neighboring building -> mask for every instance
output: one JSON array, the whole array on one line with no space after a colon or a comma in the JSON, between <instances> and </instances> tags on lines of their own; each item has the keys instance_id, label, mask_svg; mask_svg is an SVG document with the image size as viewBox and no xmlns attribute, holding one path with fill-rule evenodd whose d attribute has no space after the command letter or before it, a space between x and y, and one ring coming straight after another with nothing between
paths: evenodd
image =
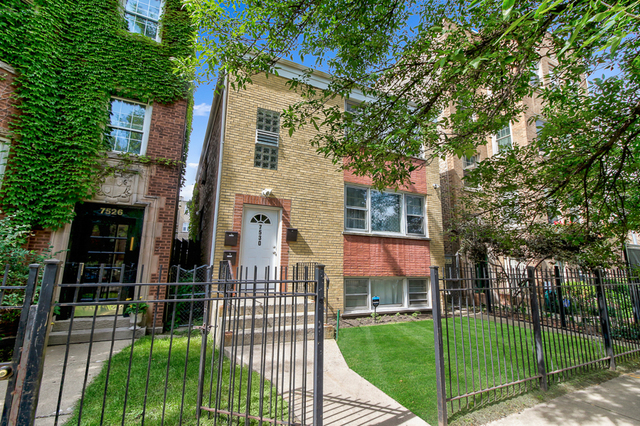
<instances>
[{"instance_id":1,"label":"neighboring building","mask_svg":"<svg viewBox=\"0 0 640 426\"><path fill-rule=\"evenodd\" d=\"M224 255L234 260L234 266L249 267L248 277L253 278L253 267L258 266L259 278L268 266L273 279L275 269L291 268L306 262L322 263L330 280L329 297L330 310L354 314L372 312L371 296L380 296L378 312L407 310L414 311L430 307L429 283L430 266L443 264L441 209L438 190L439 174L437 162L415 161L423 166L411 174L413 184L398 191L377 192L371 189L371 179L340 170L330 160L318 154L309 142L316 134L311 125L291 135L280 130L280 111L303 99L286 86L287 79L301 75L305 67L282 59L278 64L278 76L254 76L253 84L240 91L230 90L228 80L221 81L214 98L197 176L199 195L200 238L202 243L203 262L212 264L217 268ZM315 71L313 82L319 87L325 87L331 76ZM355 93L349 102L365 101ZM335 100L336 104L345 109L345 101Z\"/></svg>"},{"instance_id":2,"label":"neighboring building","mask_svg":"<svg viewBox=\"0 0 640 426\"><path fill-rule=\"evenodd\" d=\"M190 52L190 19L178 2L171 0L125 0L82 5L82 13L94 13L92 22L101 24L95 36L114 41L110 44L78 39L79 52L86 48L86 62L103 60L118 43L140 53L144 58L129 57L105 70L103 78L113 80L113 85L101 91L91 86L86 87L86 99L103 98L104 104L102 121L107 123L104 135L111 150L106 153L106 164L114 169L99 186L94 196L75 205L75 219L58 229L34 229L35 233L29 240L28 248L41 250L50 247L57 257L64 261L63 280L75 282L78 274L82 283L111 282L158 282L158 269L168 270L176 222L183 156L190 124L187 120L190 93L188 79L162 80L164 74L153 74L160 64L170 71L174 52ZM0 62L0 147L5 148L0 159L7 157L6 148L13 144L13 150L23 141L18 138L13 139L8 119L20 124L20 117L6 107L11 95L13 78L21 75L21 71ZM165 85L175 87L170 102ZM43 6L41 12L54 19L58 18ZM62 292L60 300L70 300L74 295ZM154 93L162 93L161 101L154 101ZM29 8L35 7L28 1L18 7ZM128 80L147 79L130 86ZM158 297L163 297L164 287L158 287ZM6 173L11 173L11 153ZM122 154L131 154L130 160L123 160ZM95 287L87 286L87 292L95 292ZM65 71L74 64L63 64ZM78 19L82 21L88 17L79 14ZM166 282L166 271L160 280ZM176 37L183 30L184 38ZM17 53L8 49L6 55ZM79 28L82 22L72 23ZM66 149L61 143L57 149ZM141 162L135 156L144 156ZM146 78L152 74L156 80ZM161 311L157 319L163 320ZM167 41L161 39L165 34Z\"/></svg>"},{"instance_id":3,"label":"neighboring building","mask_svg":"<svg viewBox=\"0 0 640 426\"><path fill-rule=\"evenodd\" d=\"M185 201L181 196L178 205L178 214L176 222L176 227L175 238L179 240L189 240L189 220L190 220L188 207L189 201Z\"/></svg>"},{"instance_id":4,"label":"neighboring building","mask_svg":"<svg viewBox=\"0 0 640 426\"><path fill-rule=\"evenodd\" d=\"M440 161L440 180L442 196L443 222L445 231L451 229L454 210L463 191L473 191L478 190L465 183L464 176L471 170L476 167L477 163L514 146L526 146L533 141L544 124L541 120L531 121L532 117L541 115L543 106L542 100L535 96L525 98L523 101L527 108L523 114L490 138L486 145L478 146L476 155L470 158L465 157L461 158L451 155ZM530 84L537 86L551 83L550 75L557 63L547 57L543 57L537 64L536 75L532 80ZM447 266L459 265L459 244L446 236L444 242L445 261ZM505 259L510 266L515 266L521 263L517 260ZM449 110L443 113L448 114L453 111Z\"/></svg>"},{"instance_id":5,"label":"neighboring building","mask_svg":"<svg viewBox=\"0 0 640 426\"><path fill-rule=\"evenodd\" d=\"M640 233L633 231L629 233L629 235L626 244L626 260L629 265L636 270L640 268Z\"/></svg>"}]
</instances>

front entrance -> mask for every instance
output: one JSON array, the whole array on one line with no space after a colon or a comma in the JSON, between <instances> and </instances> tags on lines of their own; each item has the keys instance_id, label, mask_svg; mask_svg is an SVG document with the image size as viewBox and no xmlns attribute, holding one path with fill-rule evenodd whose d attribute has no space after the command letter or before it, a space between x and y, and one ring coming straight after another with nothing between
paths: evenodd
<instances>
[{"instance_id":1,"label":"front entrance","mask_svg":"<svg viewBox=\"0 0 640 426\"><path fill-rule=\"evenodd\" d=\"M275 269L279 264L279 246L278 242L280 210L251 207L245 207L244 212L241 243L241 260L239 264L243 267L243 278L250 280L256 279L261 280L274 277ZM263 289L264 285L259 284L257 289ZM257 267L257 277L254 273ZM268 269L269 276L265 276Z\"/></svg>"},{"instance_id":2,"label":"front entrance","mask_svg":"<svg viewBox=\"0 0 640 426\"><path fill-rule=\"evenodd\" d=\"M136 281L141 241L144 209L93 203L83 203L76 206L76 217L72 225L69 243L69 252L63 278L65 283L132 283ZM87 285L76 290L68 288L61 291L60 302L83 301L98 300L123 300L133 296L129 294L120 294L113 288L106 286L99 287ZM82 316L82 309L76 309L76 316ZM109 306L105 306L103 314L108 314ZM69 313L62 312L62 318L66 317ZM100 288L100 295L95 294Z\"/></svg>"}]
</instances>

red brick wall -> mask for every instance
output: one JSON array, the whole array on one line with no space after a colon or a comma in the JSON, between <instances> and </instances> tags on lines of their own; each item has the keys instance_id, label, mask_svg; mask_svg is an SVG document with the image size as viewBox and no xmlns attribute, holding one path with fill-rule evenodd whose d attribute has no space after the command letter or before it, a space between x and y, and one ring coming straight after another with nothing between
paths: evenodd
<instances>
[{"instance_id":1,"label":"red brick wall","mask_svg":"<svg viewBox=\"0 0 640 426\"><path fill-rule=\"evenodd\" d=\"M291 226L291 200L268 197L248 195L244 194L236 194L234 205L233 230L239 232L238 245L231 247L225 247L225 250L236 250L238 254L241 241L243 208L245 204L263 206L277 207L282 209L282 220L281 249L280 264L281 268L287 268L289 257L289 246L286 240L286 229ZM239 256L237 261L239 263Z\"/></svg>"},{"instance_id":2,"label":"red brick wall","mask_svg":"<svg viewBox=\"0 0 640 426\"><path fill-rule=\"evenodd\" d=\"M15 106L15 100L11 97L14 89L12 85L14 81L14 75L0 66L0 136L6 136L8 132L10 119L13 114L17 113Z\"/></svg>"},{"instance_id":3,"label":"red brick wall","mask_svg":"<svg viewBox=\"0 0 640 426\"><path fill-rule=\"evenodd\" d=\"M162 224L162 233L155 238L153 250L153 254L158 256L158 265L162 267L163 273L161 282L167 283L173 241L180 186L180 166L168 166L156 165L154 174L150 177L147 195L165 198L164 206L160 202L157 214L157 222ZM187 100L180 100L170 105L154 104L146 155L153 159L160 157L176 161L181 161L182 157L186 124ZM152 295L161 299L166 298L166 289L163 285L150 289ZM158 308L156 326L161 326L164 307L162 303ZM155 271L150 276L151 282L157 282L159 274Z\"/></svg>"},{"instance_id":4,"label":"red brick wall","mask_svg":"<svg viewBox=\"0 0 640 426\"><path fill-rule=\"evenodd\" d=\"M423 277L429 275L430 259L430 250L429 241L413 239L350 235L344 235L344 276L376 277L381 276L410 276Z\"/></svg>"},{"instance_id":5,"label":"red brick wall","mask_svg":"<svg viewBox=\"0 0 640 426\"><path fill-rule=\"evenodd\" d=\"M34 235L29 238L27 244L27 249L35 251L39 253L50 248L51 238L52 231L48 229L43 230L32 231Z\"/></svg>"},{"instance_id":6,"label":"red brick wall","mask_svg":"<svg viewBox=\"0 0 640 426\"><path fill-rule=\"evenodd\" d=\"M416 159L412 159L413 163L419 167L411 173L411 184L399 187L399 190L403 191L423 194L427 194L427 183L426 172L424 168L425 162L424 160ZM352 171L348 169L344 171L344 181L350 183L372 186L372 179L368 176L356 176ZM345 165L348 160L345 159Z\"/></svg>"}]
</instances>

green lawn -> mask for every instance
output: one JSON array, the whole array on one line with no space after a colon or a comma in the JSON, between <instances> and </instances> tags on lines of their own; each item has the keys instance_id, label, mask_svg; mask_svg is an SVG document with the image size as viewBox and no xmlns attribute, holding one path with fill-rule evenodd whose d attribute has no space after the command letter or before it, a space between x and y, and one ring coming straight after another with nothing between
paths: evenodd
<instances>
[{"instance_id":1,"label":"green lawn","mask_svg":"<svg viewBox=\"0 0 640 426\"><path fill-rule=\"evenodd\" d=\"M339 333L339 346L348 364L351 368L418 416L431 424L437 424L436 387L433 320L342 329ZM537 371L532 332L529 327L506 326L498 321L485 321L458 318L443 320L443 329L448 328L448 340L444 339L446 373L446 384L449 395L452 387L454 395L461 394L534 376ZM571 345L572 350L560 357L554 355L548 369L581 364L603 350L597 342L584 338L565 335L552 331L543 333L544 345L551 354L561 347ZM476 402L499 399L525 389L524 384L515 389L510 388L476 398ZM460 378L460 389L455 382L450 386L448 371L450 367L453 377L458 374ZM533 380L526 389L537 388L537 380ZM465 408L454 404L453 410ZM449 348L450 358L447 358L447 344Z\"/></svg>"},{"instance_id":2,"label":"green lawn","mask_svg":"<svg viewBox=\"0 0 640 426\"><path fill-rule=\"evenodd\" d=\"M144 394L147 377L149 371L149 387L144 418L144 425L161 425L164 409L164 425L180 425L180 416L184 425L196 425L196 404L201 340L199 334L191 339L187 358L187 337L173 338L165 405L165 382L170 340L165 338L154 340L151 370L147 370L151 339L148 335L135 343L134 348L124 425L141 425L144 402ZM131 349L130 345L112 357L108 385L105 399L105 381L107 374L107 362L100 373L87 388L82 410L81 425L110 425L121 424ZM247 370L236 367L235 374L234 411L243 412L246 404ZM229 375L231 370L229 360L224 359L222 378L223 387L221 408L229 410L228 394ZM260 392L260 376L253 372L251 394L251 414L257 416ZM274 388L271 402L278 401L277 414L287 417L287 407L282 398L277 396ZM209 352L207 362L204 405L208 406L208 396L211 356ZM265 379L264 390L265 410L263 415L267 416L270 384ZM76 406L74 414L65 425L78 425L79 406ZM213 416L210 420L205 412L203 413L202 425L213 424ZM239 385L242 381L242 397L238 399L239 393ZM104 421L100 423L104 400ZM187 363L186 382L185 379L185 359ZM215 401L215 385L212 395ZM216 382L217 369L213 376ZM185 386L183 403L183 382ZM251 421L253 426L258 421Z\"/></svg>"}]
</instances>

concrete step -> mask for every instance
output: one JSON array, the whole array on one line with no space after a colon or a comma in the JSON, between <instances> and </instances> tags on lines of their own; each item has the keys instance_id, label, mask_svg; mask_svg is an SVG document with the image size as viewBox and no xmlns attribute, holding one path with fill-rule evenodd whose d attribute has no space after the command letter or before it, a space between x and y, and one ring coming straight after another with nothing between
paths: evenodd
<instances>
[{"instance_id":1,"label":"concrete step","mask_svg":"<svg viewBox=\"0 0 640 426\"><path fill-rule=\"evenodd\" d=\"M295 312L304 312L305 306L304 299L300 296L294 302L293 298L279 299L271 299L257 298L253 307L253 299L233 300L230 305L235 315L236 311L241 315L246 313L250 315L254 310L256 315L261 315L265 313L272 314L279 314ZM315 302L309 298L306 304L306 308L308 312L315 312ZM217 309L222 310L223 304L218 302Z\"/></svg>"},{"instance_id":2,"label":"concrete step","mask_svg":"<svg viewBox=\"0 0 640 426\"><path fill-rule=\"evenodd\" d=\"M80 330L91 330L93 323L93 317L78 317L73 319L73 323L72 327L73 332ZM113 329L114 321L114 316L102 316L96 317L94 329ZM51 332L64 332L68 331L71 324L71 319L66 320L55 320ZM119 316L115 318L116 324L116 328L124 328L130 326L130 318L126 318Z\"/></svg>"},{"instance_id":3,"label":"concrete step","mask_svg":"<svg viewBox=\"0 0 640 426\"><path fill-rule=\"evenodd\" d=\"M70 343L82 343L118 340L130 340L139 338L145 335L146 328L137 327L134 334L134 330L129 327L116 328L115 334L113 328L105 328L95 329L92 337L90 329L86 330L75 330L75 320L73 329L69 337L69 331L56 331L49 334L48 346L62 345L66 345L68 338Z\"/></svg>"},{"instance_id":4,"label":"concrete step","mask_svg":"<svg viewBox=\"0 0 640 426\"><path fill-rule=\"evenodd\" d=\"M286 342L291 342L293 338L296 341L302 341L306 339L308 341L313 341L314 337L314 328L313 324L309 324L307 328L306 337L304 331L304 325L299 325L293 326L289 325L274 329L270 327L264 334L262 328L255 328L253 336L254 341L254 345L262 345L263 341L263 335L265 335L264 344L276 344ZM249 329L227 330L225 333L225 346L240 345L249 345L251 341L251 329Z\"/></svg>"},{"instance_id":5,"label":"concrete step","mask_svg":"<svg viewBox=\"0 0 640 426\"><path fill-rule=\"evenodd\" d=\"M304 310L303 312L275 314L257 314L253 316L249 313L243 316L227 315L225 320L226 328L235 328L237 323L239 328L251 328L253 320L255 328L262 328L265 324L269 328L293 324L300 325L304 325L305 317ZM313 324L315 316L315 312L309 311L306 316L307 318L307 324ZM219 322L221 323L222 319L220 317Z\"/></svg>"}]
</instances>

